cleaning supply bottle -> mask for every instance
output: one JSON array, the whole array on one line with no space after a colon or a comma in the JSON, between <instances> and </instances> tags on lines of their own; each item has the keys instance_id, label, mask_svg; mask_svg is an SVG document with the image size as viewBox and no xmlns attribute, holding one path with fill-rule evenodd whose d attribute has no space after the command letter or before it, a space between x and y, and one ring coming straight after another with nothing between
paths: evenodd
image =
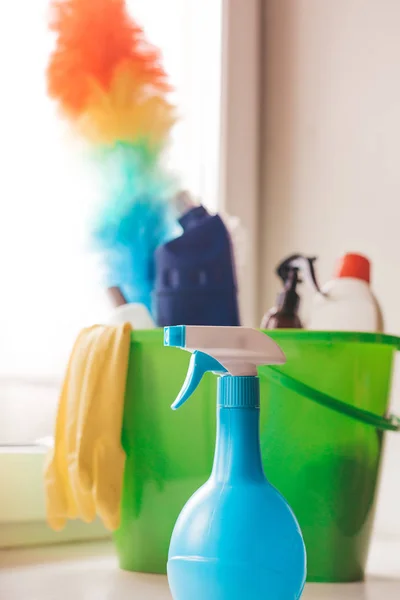
<instances>
[{"instance_id":1,"label":"cleaning supply bottle","mask_svg":"<svg viewBox=\"0 0 400 600\"><path fill-rule=\"evenodd\" d=\"M371 266L368 258L359 254L348 253L338 261L335 277L322 288L323 293L315 296L308 328L315 330L331 330L371 332L383 332L383 322L381 310L377 301L371 290L370 283Z\"/></svg>"},{"instance_id":2,"label":"cleaning supply bottle","mask_svg":"<svg viewBox=\"0 0 400 600\"><path fill-rule=\"evenodd\" d=\"M297 284L303 282L299 277L299 271L301 271L305 277L318 292L320 291L315 274L314 264L316 257L307 257L300 254L296 254L289 257L279 264L276 270L277 275L280 277L284 285L283 291L278 295L276 305L265 314L260 325L262 329L291 328L302 328L303 326L298 314L300 298L296 290Z\"/></svg>"},{"instance_id":3,"label":"cleaning supply bottle","mask_svg":"<svg viewBox=\"0 0 400 600\"><path fill-rule=\"evenodd\" d=\"M230 235L220 215L212 215L201 205L187 205L187 209L178 221L183 229L182 235L158 247L155 253L156 282L155 287L155 308L157 326L185 324L196 325L234 326L239 325L239 317L236 276Z\"/></svg>"},{"instance_id":4,"label":"cleaning supply bottle","mask_svg":"<svg viewBox=\"0 0 400 600\"><path fill-rule=\"evenodd\" d=\"M305 581L306 567L305 547L297 521L285 500L265 477L261 460L259 433L260 398L257 365L283 364L286 358L278 345L268 336L257 330L241 327L192 327L179 326L165 328L165 345L178 347L192 353L187 378L172 408L177 409L188 399L198 386L203 375L209 371L219 375L217 402L217 437L213 469L209 480L192 496L183 509L174 528L169 550L168 567L168 579L174 600L297 600L301 595Z\"/></svg>"},{"instance_id":5,"label":"cleaning supply bottle","mask_svg":"<svg viewBox=\"0 0 400 600\"><path fill-rule=\"evenodd\" d=\"M126 303L114 308L109 315L107 323L111 325L120 325L128 322L134 330L146 330L155 328L155 324L150 313L144 304L136 303Z\"/></svg>"}]
</instances>

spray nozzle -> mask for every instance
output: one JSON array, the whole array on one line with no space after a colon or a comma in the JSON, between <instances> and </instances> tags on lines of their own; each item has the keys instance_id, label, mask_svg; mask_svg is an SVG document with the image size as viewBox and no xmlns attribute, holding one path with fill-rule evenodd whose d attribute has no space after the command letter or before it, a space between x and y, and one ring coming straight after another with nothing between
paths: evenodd
<instances>
[{"instance_id":1,"label":"spray nozzle","mask_svg":"<svg viewBox=\"0 0 400 600\"><path fill-rule=\"evenodd\" d=\"M317 281L315 271L314 264L317 258L318 257L309 257L299 254L294 254L285 259L277 268L276 273L282 280L285 285L289 282L295 287L297 283L301 283L303 281L298 276L299 270L309 282L313 286L317 292L322 293Z\"/></svg>"},{"instance_id":2,"label":"spray nozzle","mask_svg":"<svg viewBox=\"0 0 400 600\"><path fill-rule=\"evenodd\" d=\"M179 395L172 406L174 410L180 407L192 394L198 386L205 372L213 372L220 375L247 376L257 376L257 366L272 364L283 364L286 360L284 354L275 341L260 331L250 328L236 327L169 326L164 329L164 346L178 347L192 353L187 376Z\"/></svg>"}]
</instances>

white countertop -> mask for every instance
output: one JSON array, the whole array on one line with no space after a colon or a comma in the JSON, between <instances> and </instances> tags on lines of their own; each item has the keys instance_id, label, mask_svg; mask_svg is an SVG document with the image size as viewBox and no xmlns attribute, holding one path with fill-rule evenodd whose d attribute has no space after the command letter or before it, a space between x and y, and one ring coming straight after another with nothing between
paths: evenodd
<instances>
[{"instance_id":1,"label":"white countertop","mask_svg":"<svg viewBox=\"0 0 400 600\"><path fill-rule=\"evenodd\" d=\"M166 577L131 573L119 570L112 544L108 542L89 544L80 544L65 546L50 546L43 548L6 551L0 551L0 600L171 600ZM369 575L365 583L359 584L308 584L301 600L400 600L400 541L390 541L374 542L371 552L368 569Z\"/></svg>"}]
</instances>

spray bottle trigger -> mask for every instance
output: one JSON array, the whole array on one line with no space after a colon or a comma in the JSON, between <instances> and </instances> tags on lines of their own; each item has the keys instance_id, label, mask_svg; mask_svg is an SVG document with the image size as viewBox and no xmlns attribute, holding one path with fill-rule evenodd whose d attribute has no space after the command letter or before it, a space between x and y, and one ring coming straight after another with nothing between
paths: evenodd
<instances>
[{"instance_id":1,"label":"spray bottle trigger","mask_svg":"<svg viewBox=\"0 0 400 600\"><path fill-rule=\"evenodd\" d=\"M290 270L296 269L298 271L302 272L305 277L318 293L323 294L318 284L316 277L314 265L317 257L309 257L299 254L295 254L290 256L286 259L278 266L276 271L278 276L282 279L283 283L285 284L289 276ZM302 280L299 279L296 281L301 284Z\"/></svg>"},{"instance_id":2,"label":"spray bottle trigger","mask_svg":"<svg viewBox=\"0 0 400 600\"><path fill-rule=\"evenodd\" d=\"M316 257L309 257L311 258L306 258L304 259L305 263L305 272L306 276L311 284L312 285L313 285L315 289L318 293L322 293L318 283L316 279L314 264L316 260Z\"/></svg>"},{"instance_id":3,"label":"spray bottle trigger","mask_svg":"<svg viewBox=\"0 0 400 600\"><path fill-rule=\"evenodd\" d=\"M200 383L203 376L206 372L213 372L221 374L227 372L227 369L213 357L201 351L193 351L190 361L188 372L185 381L179 394L175 401L172 405L172 409L175 410L182 406L186 401L194 392Z\"/></svg>"}]
</instances>

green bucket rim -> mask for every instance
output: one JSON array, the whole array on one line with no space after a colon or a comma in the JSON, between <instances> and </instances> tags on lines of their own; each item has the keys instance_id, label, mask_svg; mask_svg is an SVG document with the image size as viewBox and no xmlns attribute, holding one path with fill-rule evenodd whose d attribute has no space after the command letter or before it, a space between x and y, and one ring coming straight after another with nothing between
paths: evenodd
<instances>
[{"instance_id":1,"label":"green bucket rim","mask_svg":"<svg viewBox=\"0 0 400 600\"><path fill-rule=\"evenodd\" d=\"M316 389L288 375L278 368L269 365L262 369L261 376L264 376L272 382L296 393L325 407L382 431L400 431L400 418L392 414L382 416L349 404ZM280 329L278 330L265 330L264 333L271 336L278 344L281 339L291 338L295 341L306 338L308 342L341 343L354 343L384 345L392 346L397 351L400 347L400 337L381 333L369 332L327 331Z\"/></svg>"},{"instance_id":2,"label":"green bucket rim","mask_svg":"<svg viewBox=\"0 0 400 600\"><path fill-rule=\"evenodd\" d=\"M264 366L260 372L261 376L280 386L290 390L325 407L382 431L400 431L400 418L392 414L381 416L349 404L322 392L288 375L278 368L270 366ZM300 329L276 329L272 330L262 330L265 334L270 336L276 341L290 338L294 341L306 338L307 342L342 343L354 343L387 345L393 346L397 351L400 347L400 337L381 333L365 332L320 331ZM158 344L163 338L163 328L148 330L133 330L131 334L131 344L144 342Z\"/></svg>"},{"instance_id":3,"label":"green bucket rim","mask_svg":"<svg viewBox=\"0 0 400 600\"><path fill-rule=\"evenodd\" d=\"M133 329L131 333L131 343L140 343L146 341L146 342L159 343L161 338L163 340L163 328L154 328L156 329L141 330L137 330Z\"/></svg>"},{"instance_id":4,"label":"green bucket rim","mask_svg":"<svg viewBox=\"0 0 400 600\"><path fill-rule=\"evenodd\" d=\"M275 329L271 330L262 330L265 334L277 339L291 338L296 339L307 338L307 341L315 342L334 343L340 342L345 343L350 343L354 342L361 343L369 343L385 345L390 345L400 349L400 337L383 333L338 331L326 331L299 329ZM145 341L150 342L159 342L160 338L163 338L163 329L160 328L145 330L132 330L131 339L132 343Z\"/></svg>"},{"instance_id":5,"label":"green bucket rim","mask_svg":"<svg viewBox=\"0 0 400 600\"><path fill-rule=\"evenodd\" d=\"M291 338L296 339L307 338L307 341L315 342L350 343L364 343L387 345L391 345L398 349L400 346L400 337L383 333L367 332L337 331L326 331L299 329L275 329L273 330L262 330L267 335L269 335L275 339L282 338Z\"/></svg>"}]
</instances>

